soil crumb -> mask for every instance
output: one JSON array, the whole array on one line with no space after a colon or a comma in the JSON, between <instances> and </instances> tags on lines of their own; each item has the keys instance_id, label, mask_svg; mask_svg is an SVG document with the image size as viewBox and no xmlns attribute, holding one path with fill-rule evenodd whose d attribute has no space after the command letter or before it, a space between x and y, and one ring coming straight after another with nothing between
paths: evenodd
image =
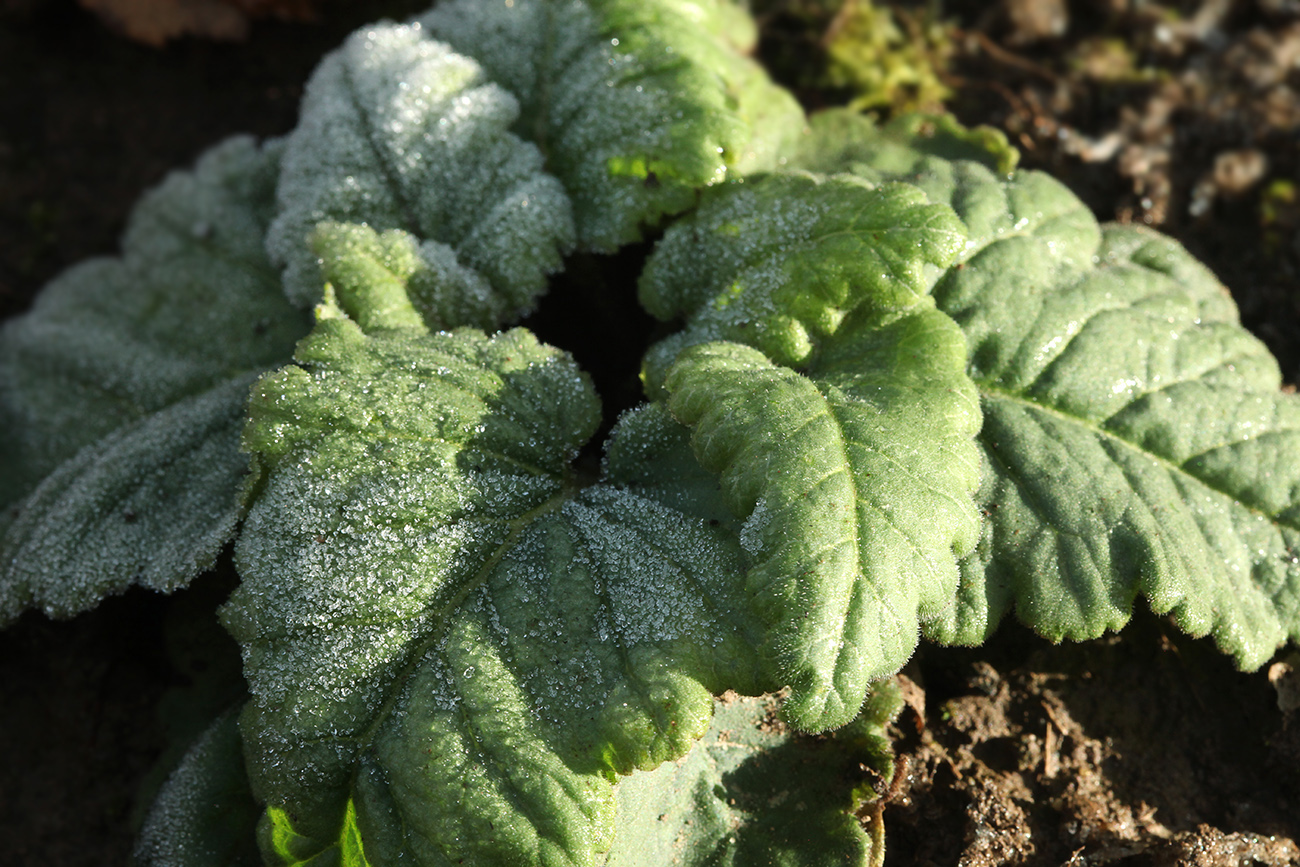
<instances>
[{"instance_id":1,"label":"soil crumb","mask_svg":"<svg viewBox=\"0 0 1300 867\"><path fill-rule=\"evenodd\" d=\"M1208 642L1187 639L1162 620L1146 614L1122 634L1087 644L1051 646L1012 626L981 652L928 648L906 671L928 708L922 729L906 716L893 731L910 770L900 796L885 812L888 863L974 867L998 865L1188 865L1300 865L1300 828L1294 806L1300 802L1300 752L1293 746L1299 722L1281 711L1266 672L1237 673Z\"/></svg>"}]
</instances>

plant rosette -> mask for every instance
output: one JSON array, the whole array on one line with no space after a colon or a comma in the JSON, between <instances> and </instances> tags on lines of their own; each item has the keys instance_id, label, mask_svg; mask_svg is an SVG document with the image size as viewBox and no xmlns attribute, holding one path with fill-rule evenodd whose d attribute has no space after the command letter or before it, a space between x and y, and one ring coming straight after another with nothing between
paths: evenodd
<instances>
[{"instance_id":1,"label":"plant rosette","mask_svg":"<svg viewBox=\"0 0 1300 867\"><path fill-rule=\"evenodd\" d=\"M227 140L142 199L117 257L71 268L0 333L0 620L33 608L68 618L133 585L167 592L186 585L231 544L241 582L218 616L242 648L247 700L215 720L163 787L139 841L140 864L600 865L881 863L880 798L894 768L886 729L902 704L892 679L921 641L978 645L1008 613L1051 640L1092 638L1125 625L1137 597L1253 669L1300 630L1300 406L1214 276L1171 240L1137 227L1100 226L1071 192L1043 173L1014 170L1016 155L996 132L914 115L882 127L842 109L810 117L749 58L756 28L741 10L713 0L451 2L407 23L368 26L323 60L306 89L299 126L281 141ZM655 240L626 296L666 323L643 356L644 403L607 422L590 377L567 353L510 324L535 307L572 256L609 253ZM583 457L610 424L598 469Z\"/></svg>"}]
</instances>

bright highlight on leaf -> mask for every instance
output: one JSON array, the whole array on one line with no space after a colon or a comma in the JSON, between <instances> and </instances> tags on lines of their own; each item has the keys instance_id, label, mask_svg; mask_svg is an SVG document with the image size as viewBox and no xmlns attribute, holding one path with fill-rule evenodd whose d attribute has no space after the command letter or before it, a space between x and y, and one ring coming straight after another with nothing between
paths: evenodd
<instances>
[{"instance_id":1,"label":"bright highlight on leaf","mask_svg":"<svg viewBox=\"0 0 1300 867\"><path fill-rule=\"evenodd\" d=\"M30 313L6 323L0 334L0 537L0 625L37 606L52 616L69 617L134 584L170 592L211 565L234 533L246 459L237 449L247 390L258 371L287 359L307 325L286 303L261 244L272 210L280 146L257 147L250 139L236 137L206 153L192 173L175 173L137 206L124 237L122 258L93 260L68 271L49 285Z\"/></svg>"},{"instance_id":2,"label":"bright highlight on leaf","mask_svg":"<svg viewBox=\"0 0 1300 867\"><path fill-rule=\"evenodd\" d=\"M856 715L871 681L899 670L915 648L921 622L949 608L959 580L955 557L971 551L980 525L970 496L978 483L978 460L972 439L981 422L974 388L965 374L965 345L958 327L925 296L927 269L948 263L963 239L952 213L906 185L873 188L853 178L777 177L719 191L693 216L670 229L646 268L641 295L660 316L686 311L687 328L650 351L646 377L651 387L671 361L662 385L674 416L691 427L695 454L706 469L721 473L722 491L733 514L746 521L739 538L757 564L746 575L746 588L760 619L770 630L763 649L778 681L793 687L785 713L799 727L818 731L843 725Z\"/></svg>"},{"instance_id":3,"label":"bright highlight on leaf","mask_svg":"<svg viewBox=\"0 0 1300 867\"><path fill-rule=\"evenodd\" d=\"M969 343L971 373L979 387L985 420L980 439L986 469L979 498L987 518L978 552L964 563L960 606L928 626L934 638L965 643L981 642L1008 611L1052 639L1086 639L1125 625L1138 594L1193 635L1208 634L1245 669L1259 666L1283 642L1300 636L1300 398L1281 392L1277 365L1262 344L1240 327L1235 306L1215 278L1173 241L1141 228L1098 226L1081 202L1052 179L1032 171L1001 179L979 164L922 157L905 176L938 200L950 201L971 232L969 248L934 288L935 301L961 324ZM860 154L882 136L865 122L855 124ZM874 176L879 169L855 163L853 171Z\"/></svg>"}]
</instances>

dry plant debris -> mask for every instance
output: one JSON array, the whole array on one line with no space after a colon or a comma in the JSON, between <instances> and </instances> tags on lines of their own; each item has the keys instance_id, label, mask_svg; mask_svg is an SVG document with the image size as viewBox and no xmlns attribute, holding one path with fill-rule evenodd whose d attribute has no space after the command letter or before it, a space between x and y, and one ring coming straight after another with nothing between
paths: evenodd
<instances>
[{"instance_id":1,"label":"dry plant debris","mask_svg":"<svg viewBox=\"0 0 1300 867\"><path fill-rule=\"evenodd\" d=\"M313 0L77 0L82 6L95 14L111 28L132 40L157 47L179 37L190 36L221 41L242 41L247 38L249 24L252 19L268 17L290 20L306 20L312 16Z\"/></svg>"}]
</instances>

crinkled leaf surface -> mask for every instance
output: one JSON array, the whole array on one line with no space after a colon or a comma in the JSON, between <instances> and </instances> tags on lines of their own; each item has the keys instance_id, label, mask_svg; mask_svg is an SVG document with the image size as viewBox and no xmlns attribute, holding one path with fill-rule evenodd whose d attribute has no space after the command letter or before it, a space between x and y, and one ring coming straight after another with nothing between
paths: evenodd
<instances>
[{"instance_id":1,"label":"crinkled leaf surface","mask_svg":"<svg viewBox=\"0 0 1300 867\"><path fill-rule=\"evenodd\" d=\"M867 301L877 310L909 308L925 294L933 272L950 261L965 240L962 228L948 208L930 203L917 188L903 184L876 185L848 175L827 178L802 173L772 176L711 191L697 213L670 228L645 267L639 289L642 305L661 320L686 316L686 328L649 350L642 375L652 396L658 396L664 376L682 348L715 339L754 345L782 366L801 366L814 357L819 343L836 332L848 312Z\"/></svg>"},{"instance_id":2,"label":"crinkled leaf surface","mask_svg":"<svg viewBox=\"0 0 1300 867\"><path fill-rule=\"evenodd\" d=\"M432 334L417 328L380 328L369 334L329 306L314 333L299 346L296 365L264 379L255 387L246 439L259 473L236 556L244 580L223 612L224 622L245 648L245 670L254 698L242 717L254 791L268 807L260 829L263 853L276 864L361 854L374 863L589 864L612 842L614 776L681 756L709 724L712 690L761 688L735 588L744 556L733 534L635 492L646 478L621 479L615 465L602 483L581 488L567 466L598 423L598 401L570 359L518 330L491 337L469 330ZM650 425L642 424L625 454L672 447Z\"/></svg>"},{"instance_id":3,"label":"crinkled leaf surface","mask_svg":"<svg viewBox=\"0 0 1300 867\"><path fill-rule=\"evenodd\" d=\"M1082 203L1055 181L1032 171L1001 179L977 164L928 158L907 175L934 197L951 202L969 228L972 240L960 261L933 289L937 303L961 324L969 344L971 374L979 386L985 421L980 438L987 468L979 498L987 518L978 552L964 563L961 605L930 626L936 638L978 643L1012 607L1023 621L1050 638L1089 638L1125 624L1138 594L1193 635L1209 634L1245 668L1258 666L1284 641L1300 632L1300 398L1279 391L1280 372L1263 345L1240 327L1235 307L1217 279L1173 241L1137 227L1098 227Z\"/></svg>"},{"instance_id":4,"label":"crinkled leaf surface","mask_svg":"<svg viewBox=\"0 0 1300 867\"><path fill-rule=\"evenodd\" d=\"M779 718L779 702L772 697L740 698L731 693L716 702L711 728L686 757L651 771L639 771L618 785L617 794L619 821L615 843L605 867L658 867L662 865L779 865L787 867L872 864L873 842L854 813L864 800L874 799L873 783L889 781L893 758L883 731L898 707L890 704L878 718L863 719L831 736L816 738L795 736Z\"/></svg>"},{"instance_id":5,"label":"crinkled leaf surface","mask_svg":"<svg viewBox=\"0 0 1300 867\"><path fill-rule=\"evenodd\" d=\"M134 583L167 592L207 567L232 534L238 515L238 493L248 461L237 449L247 391L258 371L287 359L307 324L286 302L261 242L271 216L279 146L261 149L250 139L237 137L207 152L192 173L176 173L144 198L131 217L120 258L96 260L72 268L45 288L29 313L6 324L0 335L0 492L8 526L0 540L0 624L33 605L53 616L69 616Z\"/></svg>"},{"instance_id":6,"label":"crinkled leaf surface","mask_svg":"<svg viewBox=\"0 0 1300 867\"><path fill-rule=\"evenodd\" d=\"M286 293L301 307L321 299L323 280L316 258L329 254L332 245L356 242L356 234L329 233L309 243L317 224L326 220L388 233L406 256L415 260L410 296L431 327L444 328L468 325L491 328L530 306L575 240L568 198L557 180L543 171L541 152L509 131L519 114L517 99L485 78L479 63L434 40L420 26L376 24L355 32L339 50L324 58L307 86L298 127L288 139L278 194L280 209L266 242L274 260L285 268Z\"/></svg>"},{"instance_id":7,"label":"crinkled leaf surface","mask_svg":"<svg viewBox=\"0 0 1300 867\"><path fill-rule=\"evenodd\" d=\"M133 859L139 867L256 867L262 863L255 842L255 831L260 811L252 795L244 768L243 747L237 723L238 713L230 712L217 719L194 744L164 785L141 831Z\"/></svg>"},{"instance_id":8,"label":"crinkled leaf surface","mask_svg":"<svg viewBox=\"0 0 1300 867\"><path fill-rule=\"evenodd\" d=\"M651 351L646 379L673 362L663 382L674 417L691 426L695 454L706 469L721 473L722 492L733 514L744 520L740 539L757 564L747 574L746 589L768 633L763 649L777 679L793 688L785 713L800 728L820 730L845 724L857 714L870 681L900 669L916 645L920 621L950 607L959 580L955 556L973 547L980 526L971 496L978 483L978 455L972 439L980 424L977 396L966 374L962 332L926 297L926 265L945 265L962 243L960 228L949 209L928 203L916 188L892 184L876 189L850 178L770 177L724 190L666 234L648 266L641 292L652 312L689 314L685 330Z\"/></svg>"},{"instance_id":9,"label":"crinkled leaf surface","mask_svg":"<svg viewBox=\"0 0 1300 867\"><path fill-rule=\"evenodd\" d=\"M697 190L730 176L771 168L790 147L804 126L803 112L788 93L773 84L759 66L743 54L754 44L754 25L734 4L720 0L517 0L508 4L456 0L439 4L420 20L434 35L482 64L490 78L518 97L521 110L513 130L523 138L536 142L545 155L547 170L560 179L572 198L579 243L585 249L607 252L641 237L641 227L693 206Z\"/></svg>"}]
</instances>

